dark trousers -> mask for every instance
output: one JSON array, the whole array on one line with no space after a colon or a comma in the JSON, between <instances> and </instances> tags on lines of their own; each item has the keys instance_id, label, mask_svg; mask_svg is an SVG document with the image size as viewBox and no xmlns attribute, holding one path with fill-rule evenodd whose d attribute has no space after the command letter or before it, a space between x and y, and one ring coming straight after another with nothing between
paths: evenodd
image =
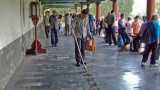
<instances>
[{"instance_id":1,"label":"dark trousers","mask_svg":"<svg viewBox=\"0 0 160 90\"><path fill-rule=\"evenodd\" d=\"M134 49L133 50L137 52L138 52L138 50L140 47L140 36L138 34L133 40L133 47Z\"/></svg>"},{"instance_id":2,"label":"dark trousers","mask_svg":"<svg viewBox=\"0 0 160 90\"><path fill-rule=\"evenodd\" d=\"M102 31L102 27L100 27L99 30L99 35L100 35Z\"/></svg>"},{"instance_id":3,"label":"dark trousers","mask_svg":"<svg viewBox=\"0 0 160 90\"><path fill-rule=\"evenodd\" d=\"M109 25L108 30L109 43L111 46L112 42L112 38L114 43L116 46L116 38L115 27L112 28L112 25Z\"/></svg>"},{"instance_id":4,"label":"dark trousers","mask_svg":"<svg viewBox=\"0 0 160 90\"><path fill-rule=\"evenodd\" d=\"M86 39L84 38L77 38L78 46L79 44L80 49L83 59L84 61L85 59L85 47ZM75 54L76 62L79 63L81 62L81 58L77 45L75 41Z\"/></svg>"},{"instance_id":5,"label":"dark trousers","mask_svg":"<svg viewBox=\"0 0 160 90\"><path fill-rule=\"evenodd\" d=\"M155 64L156 62L156 56L157 46L156 41L155 43L149 44L148 43L145 47L145 50L143 56L142 62L146 62L148 58L149 54L149 53L152 49L151 59L150 64Z\"/></svg>"},{"instance_id":6,"label":"dark trousers","mask_svg":"<svg viewBox=\"0 0 160 90\"><path fill-rule=\"evenodd\" d=\"M159 60L160 52L160 45L158 45L157 49L156 60Z\"/></svg>"},{"instance_id":7,"label":"dark trousers","mask_svg":"<svg viewBox=\"0 0 160 90\"><path fill-rule=\"evenodd\" d=\"M45 26L45 32L47 39L49 36L50 26Z\"/></svg>"},{"instance_id":8,"label":"dark trousers","mask_svg":"<svg viewBox=\"0 0 160 90\"><path fill-rule=\"evenodd\" d=\"M69 36L70 34L69 24L66 24L65 28L66 32L66 36Z\"/></svg>"},{"instance_id":9,"label":"dark trousers","mask_svg":"<svg viewBox=\"0 0 160 90\"><path fill-rule=\"evenodd\" d=\"M108 43L109 43L109 36L108 38L109 34L108 35L109 31L108 28L105 28L105 42Z\"/></svg>"},{"instance_id":10,"label":"dark trousers","mask_svg":"<svg viewBox=\"0 0 160 90\"><path fill-rule=\"evenodd\" d=\"M56 29L51 29L51 43L52 45L56 45L58 42L58 33Z\"/></svg>"}]
</instances>

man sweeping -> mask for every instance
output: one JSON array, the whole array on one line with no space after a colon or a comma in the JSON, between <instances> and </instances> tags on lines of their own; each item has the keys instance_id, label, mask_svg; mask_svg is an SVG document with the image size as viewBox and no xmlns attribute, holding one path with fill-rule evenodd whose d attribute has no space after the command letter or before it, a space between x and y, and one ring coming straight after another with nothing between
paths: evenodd
<instances>
[{"instance_id":1,"label":"man sweeping","mask_svg":"<svg viewBox=\"0 0 160 90\"><path fill-rule=\"evenodd\" d=\"M85 61L85 48L86 38L88 35L91 39L92 36L90 31L89 22L88 13L89 15L89 9L84 9L81 14L75 16L75 17L71 24L71 28L73 37L76 42L75 43L75 57L77 64L78 67L80 67L80 64L87 64ZM81 59L81 54L82 56L83 60ZM82 53L80 54L79 51ZM77 44L78 42L78 46ZM79 50L77 49L81 49Z\"/></svg>"}]
</instances>

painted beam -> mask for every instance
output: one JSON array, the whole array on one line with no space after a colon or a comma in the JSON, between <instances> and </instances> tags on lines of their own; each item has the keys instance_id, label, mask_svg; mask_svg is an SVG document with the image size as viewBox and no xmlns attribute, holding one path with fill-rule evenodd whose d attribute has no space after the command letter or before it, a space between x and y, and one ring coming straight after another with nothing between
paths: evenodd
<instances>
[{"instance_id":1,"label":"painted beam","mask_svg":"<svg viewBox=\"0 0 160 90\"><path fill-rule=\"evenodd\" d=\"M87 0L38 0L41 2L87 2Z\"/></svg>"},{"instance_id":2,"label":"painted beam","mask_svg":"<svg viewBox=\"0 0 160 90\"><path fill-rule=\"evenodd\" d=\"M43 5L47 8L73 8L74 5L74 9L76 4L78 6L76 7L80 7L82 2L82 5L85 5L97 2L106 1L104 0L39 0L41 3Z\"/></svg>"},{"instance_id":3,"label":"painted beam","mask_svg":"<svg viewBox=\"0 0 160 90\"><path fill-rule=\"evenodd\" d=\"M65 6L57 5L53 5L49 6L46 5L45 4L44 9L53 8L71 8L75 9L75 6Z\"/></svg>"}]
</instances>

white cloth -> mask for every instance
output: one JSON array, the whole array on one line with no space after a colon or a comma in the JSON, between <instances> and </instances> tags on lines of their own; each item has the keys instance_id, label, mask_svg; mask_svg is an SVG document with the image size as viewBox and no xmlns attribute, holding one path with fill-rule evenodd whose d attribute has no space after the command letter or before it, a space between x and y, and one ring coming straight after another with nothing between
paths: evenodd
<instances>
[{"instance_id":1,"label":"white cloth","mask_svg":"<svg viewBox=\"0 0 160 90\"><path fill-rule=\"evenodd\" d=\"M127 23L127 32L129 33L133 33L132 24L132 22L130 21L125 22Z\"/></svg>"}]
</instances>

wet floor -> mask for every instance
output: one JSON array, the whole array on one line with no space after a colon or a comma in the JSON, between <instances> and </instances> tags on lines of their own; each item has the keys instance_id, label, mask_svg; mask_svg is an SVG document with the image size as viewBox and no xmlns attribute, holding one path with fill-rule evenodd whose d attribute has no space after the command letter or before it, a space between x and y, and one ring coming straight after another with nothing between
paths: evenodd
<instances>
[{"instance_id":1,"label":"wet floor","mask_svg":"<svg viewBox=\"0 0 160 90\"><path fill-rule=\"evenodd\" d=\"M50 43L50 39L46 39L43 32L39 38L39 39L42 44L47 50L47 54L40 54L36 56L29 56L31 55L26 56L21 65L18 69L13 77L7 85L6 90L160 90L160 72L158 67L149 67L149 63L143 68L139 65L142 57L141 54L129 52L128 51L124 52L119 52L117 46L109 46L105 44L103 38L95 37L95 42L96 52L90 52L86 51L86 59L88 72L84 72L83 67L76 67L76 63L74 57L74 43L72 37L66 37L61 35L59 38L59 42L58 47L51 47Z\"/></svg>"}]
</instances>

